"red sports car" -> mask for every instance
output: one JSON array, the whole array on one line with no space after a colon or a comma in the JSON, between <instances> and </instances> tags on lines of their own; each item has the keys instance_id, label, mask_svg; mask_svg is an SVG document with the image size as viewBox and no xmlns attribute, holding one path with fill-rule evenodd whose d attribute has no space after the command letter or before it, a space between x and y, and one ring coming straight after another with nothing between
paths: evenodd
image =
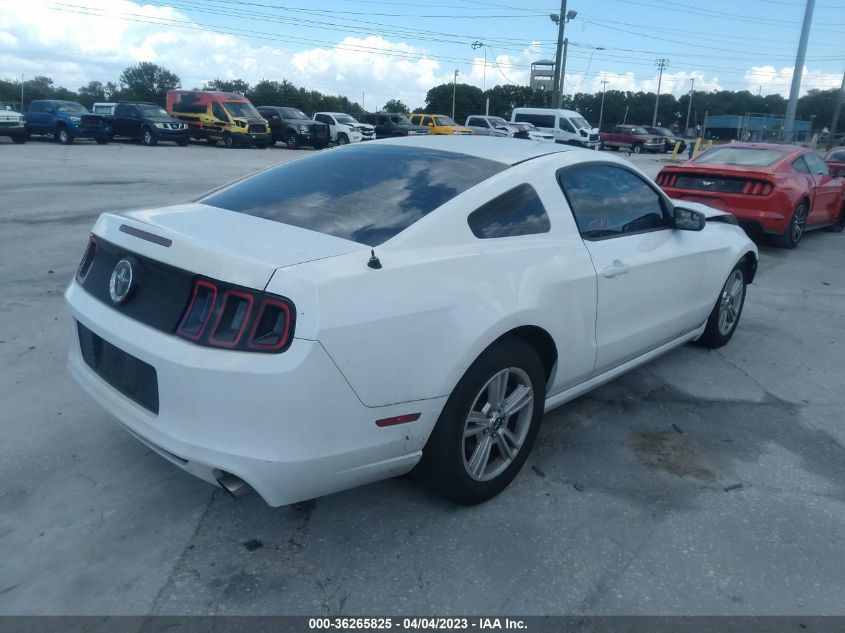
<instances>
[{"instance_id":1,"label":"red sports car","mask_svg":"<svg viewBox=\"0 0 845 633\"><path fill-rule=\"evenodd\" d=\"M845 176L845 147L832 148L825 156L824 159L827 164L830 171L834 176Z\"/></svg>"},{"instance_id":2,"label":"red sports car","mask_svg":"<svg viewBox=\"0 0 845 633\"><path fill-rule=\"evenodd\" d=\"M786 248L795 248L806 230L828 227L836 231L845 230L845 179L832 176L829 167L817 152L796 146L752 143L735 143L714 147L682 165L663 167L656 180L669 196L675 199L699 202L721 210L731 212L749 232L762 232L770 236L776 245Z\"/></svg>"}]
</instances>

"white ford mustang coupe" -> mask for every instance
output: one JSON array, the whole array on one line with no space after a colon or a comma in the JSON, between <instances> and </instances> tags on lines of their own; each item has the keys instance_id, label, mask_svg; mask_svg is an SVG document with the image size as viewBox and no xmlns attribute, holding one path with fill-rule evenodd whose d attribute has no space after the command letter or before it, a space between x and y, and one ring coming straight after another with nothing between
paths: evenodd
<instances>
[{"instance_id":1,"label":"white ford mustang coupe","mask_svg":"<svg viewBox=\"0 0 845 633\"><path fill-rule=\"evenodd\" d=\"M79 383L135 437L172 463L239 496L255 489L270 506L288 504L414 470L440 493L465 505L485 501L505 488L524 464L545 412L679 345L693 340L711 348L725 344L735 331L757 264L757 251L731 215L688 202L678 207L649 179L624 159L559 145L483 137L427 137L351 145L280 164L187 204L100 216L66 299L73 318L69 368Z\"/></svg>"}]
</instances>

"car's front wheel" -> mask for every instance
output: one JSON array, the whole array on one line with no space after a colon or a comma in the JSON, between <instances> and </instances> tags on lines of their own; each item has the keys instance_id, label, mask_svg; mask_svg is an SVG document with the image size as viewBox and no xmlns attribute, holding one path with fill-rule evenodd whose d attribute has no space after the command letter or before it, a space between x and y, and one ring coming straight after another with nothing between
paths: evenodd
<instances>
[{"instance_id":1,"label":"car's front wheel","mask_svg":"<svg viewBox=\"0 0 845 633\"><path fill-rule=\"evenodd\" d=\"M65 127L61 127L57 134L57 138L61 144L68 145L73 143L74 137L72 133Z\"/></svg>"},{"instance_id":2,"label":"car's front wheel","mask_svg":"<svg viewBox=\"0 0 845 633\"><path fill-rule=\"evenodd\" d=\"M738 325L743 308L746 291L745 267L740 262L731 272L721 291L714 307L710 314L703 334L696 342L704 347L713 348L722 347L731 339Z\"/></svg>"},{"instance_id":3,"label":"car's front wheel","mask_svg":"<svg viewBox=\"0 0 845 633\"><path fill-rule=\"evenodd\" d=\"M631 149L632 152L636 154L640 154L643 150L643 148L641 144L634 144Z\"/></svg>"},{"instance_id":4,"label":"car's front wheel","mask_svg":"<svg viewBox=\"0 0 845 633\"><path fill-rule=\"evenodd\" d=\"M449 398L424 449L419 469L422 478L440 494L458 503L470 505L486 501L499 493L512 481L526 460L537 434L544 407L545 395L545 375L542 363L536 351L522 340L515 337L504 339L484 352L466 372Z\"/></svg>"},{"instance_id":5,"label":"car's front wheel","mask_svg":"<svg viewBox=\"0 0 845 633\"><path fill-rule=\"evenodd\" d=\"M149 128L144 128L142 135L142 141L144 145L149 146L153 146L157 144L157 138L154 132Z\"/></svg>"},{"instance_id":6,"label":"car's front wheel","mask_svg":"<svg viewBox=\"0 0 845 633\"><path fill-rule=\"evenodd\" d=\"M287 148L293 150L298 149L299 145L299 139L295 132L290 131L284 135L284 142Z\"/></svg>"}]
</instances>

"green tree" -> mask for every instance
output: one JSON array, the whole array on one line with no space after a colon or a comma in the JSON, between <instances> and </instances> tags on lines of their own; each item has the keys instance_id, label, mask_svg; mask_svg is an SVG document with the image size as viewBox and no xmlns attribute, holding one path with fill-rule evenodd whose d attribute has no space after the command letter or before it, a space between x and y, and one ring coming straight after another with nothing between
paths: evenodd
<instances>
[{"instance_id":1,"label":"green tree","mask_svg":"<svg viewBox=\"0 0 845 633\"><path fill-rule=\"evenodd\" d=\"M132 66L127 67L122 73L119 79L121 88L120 93L121 98L128 100L153 102L161 105L165 104L167 91L181 87L181 80L176 74L162 67L150 62L142 62Z\"/></svg>"},{"instance_id":2,"label":"green tree","mask_svg":"<svg viewBox=\"0 0 845 633\"><path fill-rule=\"evenodd\" d=\"M245 95L250 91L250 85L245 81L240 79L226 80L215 78L204 85L203 90L210 90L234 93Z\"/></svg>"},{"instance_id":3,"label":"green tree","mask_svg":"<svg viewBox=\"0 0 845 633\"><path fill-rule=\"evenodd\" d=\"M410 113L410 110L408 106L404 104L401 100L397 99L391 99L384 104L382 110L386 112L401 113L406 115Z\"/></svg>"},{"instance_id":4,"label":"green tree","mask_svg":"<svg viewBox=\"0 0 845 633\"><path fill-rule=\"evenodd\" d=\"M100 81L90 81L87 85L79 88L78 92L79 102L83 104L86 108L91 109L94 102L101 102L106 100L105 86Z\"/></svg>"}]
</instances>

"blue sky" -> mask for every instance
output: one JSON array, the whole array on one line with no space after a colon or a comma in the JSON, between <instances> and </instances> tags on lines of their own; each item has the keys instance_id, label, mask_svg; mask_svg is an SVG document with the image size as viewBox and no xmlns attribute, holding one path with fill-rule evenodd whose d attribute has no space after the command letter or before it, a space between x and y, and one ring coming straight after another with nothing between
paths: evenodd
<instances>
[{"instance_id":1,"label":"blue sky","mask_svg":"<svg viewBox=\"0 0 845 633\"><path fill-rule=\"evenodd\" d=\"M124 66L140 61L155 61L177 72L189 88L212 78L281 79L332 94L342 94L373 108L396 96L412 106L422 105L426 90L459 72L459 81L487 87L503 83L526 83L530 61L554 57L557 28L547 16L561 7L556 0L495 1L459 0L321 0L187 0L136 2L129 0L3 0L8 8L0 13L0 77L46 74L72 89L90 80L114 80ZM566 91L596 91L605 79L608 89L656 89L656 58L669 59L661 91L680 94L688 90L693 76L697 89L725 89L788 93L805 5L804 0L712 0L705 4L676 0L569 0L567 8L578 12L565 28L569 43ZM802 89L838 87L845 68L845 0L817 0L805 67ZM484 42L484 47L472 49L473 41Z\"/></svg>"}]
</instances>

